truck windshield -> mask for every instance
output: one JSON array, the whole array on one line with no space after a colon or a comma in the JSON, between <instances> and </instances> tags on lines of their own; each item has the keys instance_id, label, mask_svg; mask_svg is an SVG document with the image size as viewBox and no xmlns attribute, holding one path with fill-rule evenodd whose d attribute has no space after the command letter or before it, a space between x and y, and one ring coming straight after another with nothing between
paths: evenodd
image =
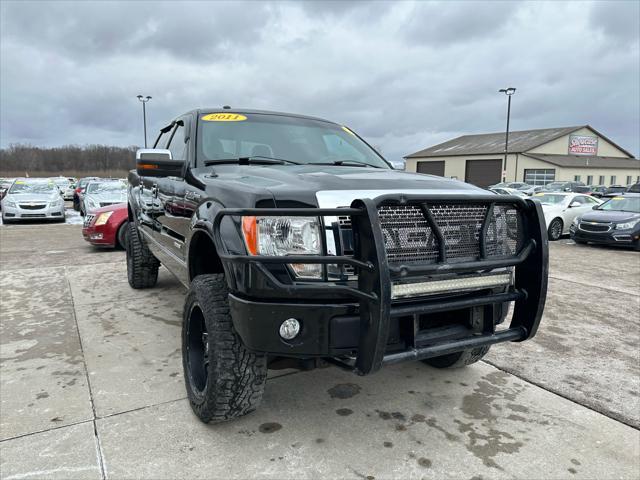
<instances>
[{"instance_id":1,"label":"truck windshield","mask_svg":"<svg viewBox=\"0 0 640 480\"><path fill-rule=\"evenodd\" d=\"M239 114L228 112L201 115L198 123L197 160L199 167L207 161L212 162L248 157L282 160L286 162L305 164L335 164L347 166L356 166L369 165L373 167L390 169L389 165L371 148L346 127L324 121L280 115L247 113Z\"/></svg>"}]
</instances>

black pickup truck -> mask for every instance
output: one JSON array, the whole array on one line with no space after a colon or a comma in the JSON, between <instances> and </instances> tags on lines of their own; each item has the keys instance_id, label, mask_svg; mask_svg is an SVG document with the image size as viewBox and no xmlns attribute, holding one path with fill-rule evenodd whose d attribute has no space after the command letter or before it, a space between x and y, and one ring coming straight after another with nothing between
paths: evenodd
<instances>
[{"instance_id":1,"label":"black pickup truck","mask_svg":"<svg viewBox=\"0 0 640 480\"><path fill-rule=\"evenodd\" d=\"M494 194L453 179L395 171L381 155L348 127L314 117L263 111L219 109L194 110L180 116L162 129L152 149L138 150L135 170L129 174L127 267L129 284L134 288L154 287L161 263L189 289L184 306L182 344L186 389L194 412L203 422L218 422L244 415L259 406L269 368L310 368L328 362L362 375L374 373L384 365L417 359L439 368L465 366L482 358L493 343L527 340L535 335L545 304L548 270L548 244L541 206L534 200ZM510 302L515 303L509 326L503 326Z\"/></svg>"}]
</instances>

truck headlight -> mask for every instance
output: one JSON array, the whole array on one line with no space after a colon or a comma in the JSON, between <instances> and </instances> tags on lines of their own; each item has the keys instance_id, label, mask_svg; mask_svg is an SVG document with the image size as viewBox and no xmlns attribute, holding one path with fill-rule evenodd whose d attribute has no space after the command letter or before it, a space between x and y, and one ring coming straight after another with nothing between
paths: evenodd
<instances>
[{"instance_id":1,"label":"truck headlight","mask_svg":"<svg viewBox=\"0 0 640 480\"><path fill-rule=\"evenodd\" d=\"M246 216L242 218L242 230L248 252L252 255L283 256L294 255L318 255L322 253L321 243L320 224L317 217L291 217L269 216L262 217ZM309 278L322 278L322 266L318 264L290 264L295 276Z\"/></svg>"},{"instance_id":2,"label":"truck headlight","mask_svg":"<svg viewBox=\"0 0 640 480\"><path fill-rule=\"evenodd\" d=\"M616 224L616 229L619 230L626 230L634 228L640 221L640 218L629 222Z\"/></svg>"}]
</instances>

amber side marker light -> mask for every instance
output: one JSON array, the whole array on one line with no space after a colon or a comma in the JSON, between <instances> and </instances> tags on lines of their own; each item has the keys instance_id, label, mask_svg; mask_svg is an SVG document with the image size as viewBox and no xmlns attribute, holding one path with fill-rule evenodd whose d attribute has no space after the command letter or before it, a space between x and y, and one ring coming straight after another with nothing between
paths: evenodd
<instances>
[{"instance_id":1,"label":"amber side marker light","mask_svg":"<svg viewBox=\"0 0 640 480\"><path fill-rule=\"evenodd\" d=\"M137 168L142 169L157 169L159 168L158 165L154 164L137 164Z\"/></svg>"},{"instance_id":2,"label":"amber side marker light","mask_svg":"<svg viewBox=\"0 0 640 480\"><path fill-rule=\"evenodd\" d=\"M255 216L243 216L242 219L242 228L243 234L248 251L252 255L258 255L258 242L257 219Z\"/></svg>"}]
</instances>

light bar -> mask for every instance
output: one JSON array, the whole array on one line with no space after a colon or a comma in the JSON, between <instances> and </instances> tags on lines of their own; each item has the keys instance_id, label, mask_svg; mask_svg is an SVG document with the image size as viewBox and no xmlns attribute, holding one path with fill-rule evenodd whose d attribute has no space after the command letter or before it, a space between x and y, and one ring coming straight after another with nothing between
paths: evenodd
<instances>
[{"instance_id":1,"label":"light bar","mask_svg":"<svg viewBox=\"0 0 640 480\"><path fill-rule=\"evenodd\" d=\"M392 299L419 296L447 292L454 292L511 285L512 277L511 273L505 273L503 274L495 274L436 281L398 284L393 284L391 289Z\"/></svg>"}]
</instances>

